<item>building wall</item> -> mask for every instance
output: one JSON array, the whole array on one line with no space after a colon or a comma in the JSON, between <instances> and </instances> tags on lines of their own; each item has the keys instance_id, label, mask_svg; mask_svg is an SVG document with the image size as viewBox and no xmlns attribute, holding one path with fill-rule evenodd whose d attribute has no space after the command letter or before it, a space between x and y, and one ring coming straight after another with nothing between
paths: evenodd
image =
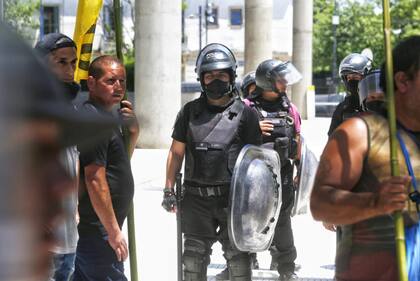
<instances>
[{"instance_id":1,"label":"building wall","mask_svg":"<svg viewBox=\"0 0 420 281\"><path fill-rule=\"evenodd\" d=\"M241 56L244 50L244 23L240 26L230 26L230 7L242 8L242 15L244 15L244 10L245 0L207 0L207 3L211 3L218 8L218 27L209 27L208 32L208 39L207 43L216 42L223 43L231 48ZM282 56L286 55L290 57L292 50L292 29L293 15L292 0L273 0L273 46L274 54ZM206 0L187 0L187 8L185 12L185 33L187 37L186 50L195 54L199 48L199 29L198 8L201 4L203 13L202 22L202 46L206 45L206 40L204 24L205 21L204 12L206 4ZM72 37L73 35L77 11L77 0L42 0L42 5L47 6L58 6L60 11L60 32ZM135 0L122 0L123 8L123 24L124 40L127 45L131 46L134 39L133 19L131 16L131 7L127 2L131 2L133 6ZM97 26L94 43L94 50L97 51L106 49L110 43L104 41L104 33L103 26L104 14L101 13ZM104 5L112 5L112 0L104 0Z\"/></svg>"},{"instance_id":2,"label":"building wall","mask_svg":"<svg viewBox=\"0 0 420 281\"><path fill-rule=\"evenodd\" d=\"M73 38L74 29L76 20L78 0L41 0L41 6L55 6L59 7L60 19L60 25L59 32ZM123 35L125 44L131 47L134 39L134 30L133 28L134 24L133 19L131 16L131 6L126 2L130 1L134 4L134 0L122 0L121 2L123 6ZM103 24L104 16L104 9L103 9L98 19L93 47L94 51L106 52L107 48L112 48L114 43L115 42L108 42L105 39ZM103 5L112 5L112 0L103 0Z\"/></svg>"},{"instance_id":3,"label":"building wall","mask_svg":"<svg viewBox=\"0 0 420 281\"><path fill-rule=\"evenodd\" d=\"M219 20L219 27L210 27L208 30L208 43L216 42L225 44L239 54L242 54L244 50L244 26L230 26L230 7L242 8L244 16L244 10L245 0L208 0L208 3L211 3L218 8ZM273 25L272 29L273 35L273 48L275 55L286 55L290 56L292 52L293 9L291 0L273 0ZM201 4L203 13L202 21L203 25L202 30L202 47L206 44L205 37L204 18L204 11L206 4L206 0L187 0L187 8L185 12L185 32L188 41L187 46L188 51L195 53L199 48L199 24L198 13L199 7ZM267 15L261 15L262 17Z\"/></svg>"},{"instance_id":4,"label":"building wall","mask_svg":"<svg viewBox=\"0 0 420 281\"><path fill-rule=\"evenodd\" d=\"M231 48L234 52L239 64L238 73L240 78L243 74L243 56L245 43L244 40L244 13L245 0L207 0L208 3L211 3L218 8L218 27L209 27L208 32L208 43L216 42L224 44ZM202 22L202 48L206 43L204 23L205 21L204 12L206 5L206 0L191 0L187 0L187 8L185 12L185 34L187 38L187 42L184 47L185 77L185 81L195 81L194 65L197 54L199 50L199 29L198 8L201 4L203 13ZM272 27L273 37L273 56L284 60L290 58L292 53L293 11L292 0L273 0L273 23ZM72 38L76 19L78 0L42 0L42 5L47 6L58 6L60 11L60 31ZM135 0L121 0L123 7L123 31L125 44L131 47L134 40L134 24L131 9L134 5ZM106 40L104 33L103 22L105 17L103 11L98 20L93 47L94 52L104 52L115 49L114 40ZM230 11L231 7L242 8L243 24L240 26L231 26L230 21ZM112 5L112 0L103 0L104 5ZM168 42L169 47L172 42ZM260 15L263 17L268 15Z\"/></svg>"}]
</instances>

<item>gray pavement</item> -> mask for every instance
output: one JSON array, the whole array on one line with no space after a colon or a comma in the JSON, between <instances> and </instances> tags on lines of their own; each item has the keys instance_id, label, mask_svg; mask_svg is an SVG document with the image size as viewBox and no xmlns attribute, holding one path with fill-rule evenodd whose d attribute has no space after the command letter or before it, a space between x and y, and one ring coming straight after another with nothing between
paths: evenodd
<instances>
[{"instance_id":1,"label":"gray pavement","mask_svg":"<svg viewBox=\"0 0 420 281\"><path fill-rule=\"evenodd\" d=\"M168 213L161 208L162 193L165 177L165 169L167 153L167 149L136 149L132 162L132 166L135 182L136 191L134 199L136 228L137 254L139 275L139 281L173 281L177 280L176 241L176 222L175 215ZM296 216L292 218L292 224L298 256L296 262L302 267L297 273L301 280L332 280L334 269L335 241L335 233L325 230L319 222L315 222L310 214ZM312 151L319 156L327 140L327 134L330 118L317 118L310 120L303 120L302 133ZM277 272L268 270L272 258L267 251L257 254L261 270L253 270L253 280L277 280ZM220 244L216 243L213 247L213 252L208 270L208 280L216 280L214 276L224 268L225 261L223 257ZM128 260L125 265L127 275L130 276Z\"/></svg>"}]
</instances>

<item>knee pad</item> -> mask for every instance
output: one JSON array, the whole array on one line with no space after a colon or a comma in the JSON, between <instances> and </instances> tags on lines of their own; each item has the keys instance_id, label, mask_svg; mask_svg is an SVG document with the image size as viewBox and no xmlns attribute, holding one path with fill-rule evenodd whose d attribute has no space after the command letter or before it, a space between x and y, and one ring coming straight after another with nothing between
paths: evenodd
<instances>
[{"instance_id":1,"label":"knee pad","mask_svg":"<svg viewBox=\"0 0 420 281\"><path fill-rule=\"evenodd\" d=\"M209 243L205 241L196 239L190 239L186 238L184 245L183 261L184 267L184 275L185 281L207 281L207 267L210 261L210 255L211 251L209 248Z\"/></svg>"},{"instance_id":2,"label":"knee pad","mask_svg":"<svg viewBox=\"0 0 420 281\"><path fill-rule=\"evenodd\" d=\"M232 257L229 261L228 259L228 264L230 275L230 280L233 281L250 281L252 276L250 257L248 253L242 253Z\"/></svg>"}]
</instances>

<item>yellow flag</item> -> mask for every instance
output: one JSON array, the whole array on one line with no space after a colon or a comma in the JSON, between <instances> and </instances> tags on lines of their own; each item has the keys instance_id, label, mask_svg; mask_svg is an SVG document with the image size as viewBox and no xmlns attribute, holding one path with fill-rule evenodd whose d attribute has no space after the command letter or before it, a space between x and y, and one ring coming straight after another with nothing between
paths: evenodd
<instances>
[{"instance_id":1,"label":"yellow flag","mask_svg":"<svg viewBox=\"0 0 420 281\"><path fill-rule=\"evenodd\" d=\"M80 80L87 79L88 75L88 69L90 62L96 24L102 5L103 0L79 0L78 5L77 15L75 28L73 41L74 40L77 46L77 54L78 60L76 69L75 74L75 80L80 83Z\"/></svg>"}]
</instances>

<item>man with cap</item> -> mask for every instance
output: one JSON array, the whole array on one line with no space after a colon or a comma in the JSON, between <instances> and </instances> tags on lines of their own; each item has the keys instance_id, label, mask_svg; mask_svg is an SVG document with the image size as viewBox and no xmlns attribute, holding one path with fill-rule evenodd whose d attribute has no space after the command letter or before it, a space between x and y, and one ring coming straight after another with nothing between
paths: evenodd
<instances>
[{"instance_id":1,"label":"man with cap","mask_svg":"<svg viewBox=\"0 0 420 281\"><path fill-rule=\"evenodd\" d=\"M63 223L57 228L56 235L58 240L57 245L54 249L53 265L50 280L61 280L65 281L70 280L74 270L74 263L78 236L77 231L77 207L78 195L77 191L78 187L79 165L79 153L75 145L65 149L62 153L62 162L68 173L71 177L75 188L67 196L63 201L63 207L69 211L68 216L65 217ZM36 44L35 49L63 87L62 95L70 102L76 97L79 89L79 85L73 81L77 58L76 51L76 46L73 40L66 36L60 33L51 33L46 35Z\"/></svg>"},{"instance_id":2,"label":"man with cap","mask_svg":"<svg viewBox=\"0 0 420 281\"><path fill-rule=\"evenodd\" d=\"M134 193L134 182L130 162L130 157L134 150L139 132L139 126L133 110L132 104L128 101L122 101L126 88L126 74L124 65L117 58L110 56L101 56L93 60L89 68L87 84L89 89L89 99L82 107L101 116L112 116L114 107L122 104L119 114L126 124L128 130L115 130L110 137L105 138L92 149L82 149L80 155L80 183L79 208L80 221L78 226L79 238L76 253L75 272L74 281L85 280L127 280L124 274L123 261L128 257L128 249L126 239L122 232L122 226L132 205L132 201ZM128 147L125 146L124 136L127 132Z\"/></svg>"},{"instance_id":3,"label":"man with cap","mask_svg":"<svg viewBox=\"0 0 420 281\"><path fill-rule=\"evenodd\" d=\"M279 273L279 277L281 281L297 280L295 272L295 261L297 254L294 242L290 216L294 202L293 164L297 165L300 157L300 130L301 122L300 115L295 105L290 102L286 93L287 87L296 83L303 77L290 62L284 62L273 59L268 59L259 64L256 70L255 78L257 87L255 93L249 98L247 103L258 112L262 134L263 147L275 150L278 154L281 162L282 198L282 203L279 218L276 225L274 237L270 250L272 257L271 269L277 269Z\"/></svg>"},{"instance_id":4,"label":"man with cap","mask_svg":"<svg viewBox=\"0 0 420 281\"><path fill-rule=\"evenodd\" d=\"M173 141L168 155L165 187L162 205L167 211L181 211L182 231L184 235L184 250L182 259L184 266L184 281L207 281L207 267L210 262L211 247L215 241L220 241L228 266L231 281L246 281L251 280L250 258L248 253L237 250L228 238L227 218L228 196L233 169L237 158L243 146L247 144L260 144L261 134L256 113L250 108L245 106L235 92L236 60L230 49L221 44L214 43L206 46L199 53L196 64L196 72L203 91L201 97L188 103L182 108L177 117L172 135ZM176 210L176 202L174 190L176 174L180 171L185 155L185 176L184 181L185 193L183 197L181 210Z\"/></svg>"},{"instance_id":5,"label":"man with cap","mask_svg":"<svg viewBox=\"0 0 420 281\"><path fill-rule=\"evenodd\" d=\"M114 119L101 118L83 111L76 113L74 109L63 96L61 86L35 56L31 48L15 35L0 24L0 83L7 95L0 95L0 132L2 139L0 146L0 215L0 280L11 281L45 281L48 275L52 255L51 251L55 245L55 240L50 229L54 229L66 212L61 203L66 195L74 191L75 187L72 183L60 160L60 150L73 145L87 145L109 134L116 123Z\"/></svg>"}]
</instances>

